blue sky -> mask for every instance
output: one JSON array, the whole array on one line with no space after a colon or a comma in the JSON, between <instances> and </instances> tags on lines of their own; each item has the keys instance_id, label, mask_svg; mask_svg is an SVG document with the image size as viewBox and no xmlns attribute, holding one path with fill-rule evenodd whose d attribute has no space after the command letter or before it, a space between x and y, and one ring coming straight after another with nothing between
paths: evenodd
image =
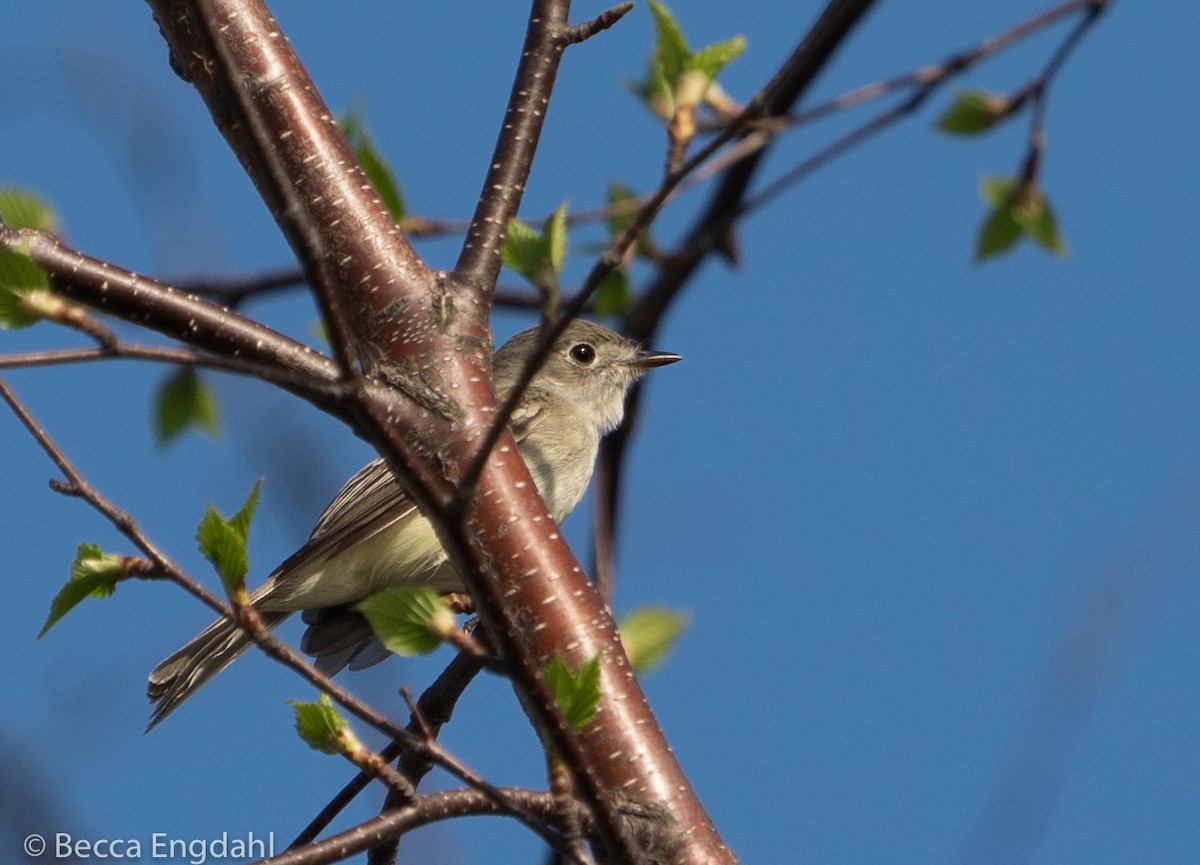
<instances>
[{"instance_id":1,"label":"blue sky","mask_svg":"<svg viewBox=\"0 0 1200 865\"><path fill-rule=\"evenodd\" d=\"M953 140L930 130L949 93L753 215L742 227L740 268L709 263L668 318L656 347L683 353L687 362L654 373L632 456L619 559L618 613L648 602L688 609L694 622L668 665L645 680L651 702L716 824L745 862L875 862L1185 863L1200 859L1200 669L1197 493L1200 489L1200 268L1197 121L1186 100L1198 83L1195 7L1152 1L1114 4L1050 91L1045 182L1072 253L1062 262L1027 246L982 267L972 262L981 175L1013 173L1023 153L1024 119L977 140ZM0 416L5 610L0 708L6 811L42 810L29 826L4 826L2 858L17 862L24 834L137 839L273 832L285 844L352 773L341 761L311 752L292 735L287 697L311 697L301 681L259 656L243 659L147 737L144 674L211 617L171 586L124 584L110 602L84 604L39 642L34 640L79 541L129 549L95 513L46 489L54 470L11 416ZM143 5L9 0L0 16L0 181L36 188L57 205L70 241L84 251L152 275L229 275L285 265L290 253L193 92L166 69L166 49ZM146 412L161 370L125 363L4 375L86 474L192 571L214 583L192 540L207 501L231 512L259 477L267 477L251 547L252 574L261 577L300 543L325 503L371 453L330 419L255 382L219 379L226 428L216 443L193 436L166 450L155 447ZM358 99L416 214L461 218L472 209L508 91L524 21L513 4L278 4L279 20L335 111ZM616 29L568 52L522 214L536 219L568 197L574 210L596 205L613 178L645 191L662 171L663 133L620 87L621 75L640 75L652 37L648 11L639 7ZM1037 12L1039 3L922 2L881 4L817 84L820 97L932 62ZM815 4L674 3L694 45L745 33L750 47L722 80L744 99L767 78L819 7ZM444 741L498 784L541 784L536 741L504 682L483 679L464 699ZM402 855L438 862L536 861L537 842L521 828L496 819L418 832ZM418 662L396 660L345 680L360 694L399 713L398 684L425 687L449 655ZM1037 70L1063 31L1059 28L970 73L962 82L1007 92ZM257 302L246 311L291 334L311 339L312 305L296 294ZM793 133L770 159L770 174L784 171L848 123L843 118ZM79 343L75 337L43 327L0 335L0 352ZM665 214L656 235L676 238L704 194L690 194ZM456 239L418 247L436 267L454 263ZM582 511L566 523L578 551L586 551L589 521ZM375 813L380 797L370 794L340 824ZM494 321L501 337L526 324L506 313ZM577 279L589 264L582 254L567 269Z\"/></svg>"}]
</instances>

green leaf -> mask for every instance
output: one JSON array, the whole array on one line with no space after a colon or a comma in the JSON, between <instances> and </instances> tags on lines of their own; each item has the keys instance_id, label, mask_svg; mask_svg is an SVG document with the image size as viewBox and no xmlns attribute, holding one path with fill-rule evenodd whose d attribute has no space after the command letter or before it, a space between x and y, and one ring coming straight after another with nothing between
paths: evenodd
<instances>
[{"instance_id":1,"label":"green leaf","mask_svg":"<svg viewBox=\"0 0 1200 865\"><path fill-rule=\"evenodd\" d=\"M552 271L556 276L561 275L565 262L567 243L567 202L564 201L551 216L544 229L543 236L546 257L551 267Z\"/></svg>"},{"instance_id":2,"label":"green leaf","mask_svg":"<svg viewBox=\"0 0 1200 865\"><path fill-rule=\"evenodd\" d=\"M0 328L15 329L32 325L43 317L30 301L32 293L49 289L49 279L45 272L30 260L27 254L20 249L0 249ZM9 187L0 187L0 217L11 228L19 229L23 228L58 231L58 217L43 199L29 192Z\"/></svg>"},{"instance_id":3,"label":"green leaf","mask_svg":"<svg viewBox=\"0 0 1200 865\"><path fill-rule=\"evenodd\" d=\"M111 596L115 590L116 582L125 575L125 568L120 558L103 552L98 544L81 544L78 548L76 557L71 566L71 577L52 601L51 610L38 636L42 636L67 613L87 597L105 598Z\"/></svg>"},{"instance_id":4,"label":"green leaf","mask_svg":"<svg viewBox=\"0 0 1200 865\"><path fill-rule=\"evenodd\" d=\"M981 183L981 196L992 206L992 210L981 229L976 248L976 260L980 261L1007 251L1013 247L1020 238L1023 230L1013 215L1013 199L1018 181L1014 178L986 176Z\"/></svg>"},{"instance_id":5,"label":"green leaf","mask_svg":"<svg viewBox=\"0 0 1200 865\"><path fill-rule=\"evenodd\" d=\"M665 4L657 0L649 0L649 6L654 18L656 37L655 59L662 75L669 82L677 78L685 69L692 55L683 32L674 16Z\"/></svg>"},{"instance_id":6,"label":"green leaf","mask_svg":"<svg viewBox=\"0 0 1200 865\"><path fill-rule=\"evenodd\" d=\"M976 252L977 261L1005 252L1012 248L1023 235L1027 235L1044 248L1064 258L1068 252L1053 211L1040 188L1036 184L1006 177L985 177L981 186L981 196L992 206L992 210L981 229Z\"/></svg>"},{"instance_id":7,"label":"green leaf","mask_svg":"<svg viewBox=\"0 0 1200 865\"><path fill-rule=\"evenodd\" d=\"M989 129L1008 115L1009 103L1005 97L983 90L976 89L958 92L955 101L936 123L936 128L951 134L972 135L981 133Z\"/></svg>"},{"instance_id":8,"label":"green leaf","mask_svg":"<svg viewBox=\"0 0 1200 865\"><path fill-rule=\"evenodd\" d=\"M502 251L502 260L505 265L528 280L540 290L553 290L557 288L558 280L564 265L567 246L567 203L565 202L548 218L544 230L540 232L515 218L510 218Z\"/></svg>"},{"instance_id":9,"label":"green leaf","mask_svg":"<svg viewBox=\"0 0 1200 865\"><path fill-rule=\"evenodd\" d=\"M255 484L243 505L229 522L231 529L239 535L244 544L247 541L251 525L259 500L262 482L261 477Z\"/></svg>"},{"instance_id":10,"label":"green leaf","mask_svg":"<svg viewBox=\"0 0 1200 865\"><path fill-rule=\"evenodd\" d=\"M402 193L393 170L380 153L371 136L360 111L357 107L352 107L339 122L339 126L350 144L359 163L395 220L400 223L405 217L405 207Z\"/></svg>"},{"instance_id":11,"label":"green leaf","mask_svg":"<svg viewBox=\"0 0 1200 865\"><path fill-rule=\"evenodd\" d=\"M690 67L704 73L711 82L726 66L743 53L746 47L746 40L744 36L738 35L726 41L707 46L694 54L689 63Z\"/></svg>"},{"instance_id":12,"label":"green leaf","mask_svg":"<svg viewBox=\"0 0 1200 865\"><path fill-rule=\"evenodd\" d=\"M541 236L536 230L515 218L510 218L502 248L502 261L510 269L531 281L535 279L543 257L543 250Z\"/></svg>"},{"instance_id":13,"label":"green leaf","mask_svg":"<svg viewBox=\"0 0 1200 865\"><path fill-rule=\"evenodd\" d=\"M43 271L18 252L0 251L0 327L7 329L19 329L36 323L44 317L39 311L39 295L51 298L47 289L30 286L29 282L41 281L48 284L48 279Z\"/></svg>"},{"instance_id":14,"label":"green leaf","mask_svg":"<svg viewBox=\"0 0 1200 865\"><path fill-rule=\"evenodd\" d=\"M665 121L669 121L674 113L674 99L671 86L656 59L652 57L648 65L645 79L638 79L628 76L623 76L622 83L625 88L642 102L655 115Z\"/></svg>"},{"instance_id":15,"label":"green leaf","mask_svg":"<svg viewBox=\"0 0 1200 865\"><path fill-rule=\"evenodd\" d=\"M980 261L1008 251L1016 244L1022 233L1021 227L1012 216L1012 208L1002 205L993 209L981 228L976 247L976 260Z\"/></svg>"},{"instance_id":16,"label":"green leaf","mask_svg":"<svg viewBox=\"0 0 1200 865\"><path fill-rule=\"evenodd\" d=\"M355 607L366 616L377 639L391 652L405 656L428 654L439 646L448 630L456 627L453 615L437 591L427 587L394 587L379 592L358 603Z\"/></svg>"},{"instance_id":17,"label":"green leaf","mask_svg":"<svg viewBox=\"0 0 1200 865\"><path fill-rule=\"evenodd\" d=\"M1047 250L1061 257L1066 257L1068 252L1065 242L1060 232L1054 212L1041 189L1032 185L1027 189L1022 201L1018 202L1013 209L1014 219L1034 241Z\"/></svg>"},{"instance_id":18,"label":"green leaf","mask_svg":"<svg viewBox=\"0 0 1200 865\"><path fill-rule=\"evenodd\" d=\"M660 607L643 607L632 612L620 622L619 629L625 650L635 671L645 673L658 666L667 658L681 634L691 621L687 614Z\"/></svg>"},{"instance_id":19,"label":"green leaf","mask_svg":"<svg viewBox=\"0 0 1200 865\"><path fill-rule=\"evenodd\" d=\"M1009 177L991 176L986 176L982 179L980 192L983 199L994 207L1009 204L1018 183L1017 179Z\"/></svg>"},{"instance_id":20,"label":"green leaf","mask_svg":"<svg viewBox=\"0 0 1200 865\"><path fill-rule=\"evenodd\" d=\"M643 97L650 100L665 90L675 105L700 103L708 87L722 70L745 50L746 40L742 35L708 46L696 52L691 51L679 23L667 6L658 0L650 0L649 5L654 18L656 37L655 51L648 80L641 85ZM673 106L664 116L670 118L676 110ZM661 113L661 106L654 105L655 113Z\"/></svg>"},{"instance_id":21,"label":"green leaf","mask_svg":"<svg viewBox=\"0 0 1200 865\"><path fill-rule=\"evenodd\" d=\"M651 60L648 70L648 76L645 84L647 89L646 94L647 103L653 113L660 117L665 121L670 121L675 111L675 100L672 80L668 78L656 57Z\"/></svg>"},{"instance_id":22,"label":"green leaf","mask_svg":"<svg viewBox=\"0 0 1200 865\"><path fill-rule=\"evenodd\" d=\"M59 229L59 221L53 209L45 200L33 193L12 187L0 187L0 216L9 227L44 230L57 233Z\"/></svg>"},{"instance_id":23,"label":"green leaf","mask_svg":"<svg viewBox=\"0 0 1200 865\"><path fill-rule=\"evenodd\" d=\"M196 538L200 551L218 572L227 591L232 594L242 588L249 566L246 548L250 526L258 502L262 479L256 483L242 507L232 518L226 519L210 504L198 527Z\"/></svg>"},{"instance_id":24,"label":"green leaf","mask_svg":"<svg viewBox=\"0 0 1200 865\"><path fill-rule=\"evenodd\" d=\"M545 679L573 730L578 733L584 729L597 713L601 699L599 654L583 664L577 671L572 672L561 654L557 652L544 672Z\"/></svg>"},{"instance_id":25,"label":"green leaf","mask_svg":"<svg viewBox=\"0 0 1200 865\"><path fill-rule=\"evenodd\" d=\"M624 268L616 268L607 275L597 290L595 297L594 306L595 313L600 316L616 316L622 314L629 306L631 295L628 277Z\"/></svg>"},{"instance_id":26,"label":"green leaf","mask_svg":"<svg viewBox=\"0 0 1200 865\"><path fill-rule=\"evenodd\" d=\"M181 367L161 382L156 395L154 413L156 432L159 445L165 446L174 440L189 427L193 427L212 438L218 434L220 427L218 404L214 393L193 367Z\"/></svg>"},{"instance_id":27,"label":"green leaf","mask_svg":"<svg viewBox=\"0 0 1200 865\"><path fill-rule=\"evenodd\" d=\"M327 693L322 693L317 703L308 703L295 700L286 701L293 707L295 715L295 724L298 735L310 747L325 754L340 754L346 752L347 737L349 726L346 720L333 705Z\"/></svg>"}]
</instances>

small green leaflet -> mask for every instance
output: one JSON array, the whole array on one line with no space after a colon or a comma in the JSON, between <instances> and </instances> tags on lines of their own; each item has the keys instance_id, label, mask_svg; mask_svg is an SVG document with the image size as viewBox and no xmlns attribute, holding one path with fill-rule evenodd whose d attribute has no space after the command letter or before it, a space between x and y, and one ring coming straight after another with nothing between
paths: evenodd
<instances>
[{"instance_id":1,"label":"small green leaflet","mask_svg":"<svg viewBox=\"0 0 1200 865\"><path fill-rule=\"evenodd\" d=\"M86 544L79 545L76 557L71 566L70 578L53 600L50 613L38 636L42 636L67 613L89 595L98 598L108 598L115 590L116 582L125 576L125 569L120 558L104 553L98 544Z\"/></svg>"},{"instance_id":2,"label":"small green leaflet","mask_svg":"<svg viewBox=\"0 0 1200 865\"><path fill-rule=\"evenodd\" d=\"M631 664L637 673L645 673L658 666L665 661L680 636L690 623L690 618L687 614L660 607L647 607L636 609L620 621L619 628L622 641Z\"/></svg>"},{"instance_id":3,"label":"small green leaflet","mask_svg":"<svg viewBox=\"0 0 1200 865\"><path fill-rule=\"evenodd\" d=\"M727 65L743 53L747 43L743 36L737 36L723 42L712 44L696 52L692 52L678 22L667 6L659 0L650 0L649 5L654 18L656 37L655 53L652 62L655 68L651 76L652 80L645 90L652 91L657 80L665 80L678 101L680 96L681 79L688 73L699 73L704 82L684 85L690 90L699 89L699 93L692 93L689 101L699 101L707 87Z\"/></svg>"},{"instance_id":4,"label":"small green leaflet","mask_svg":"<svg viewBox=\"0 0 1200 865\"><path fill-rule=\"evenodd\" d=\"M545 257L541 235L534 229L516 218L511 218L508 224L502 249L502 261L508 268L532 281Z\"/></svg>"},{"instance_id":5,"label":"small green leaflet","mask_svg":"<svg viewBox=\"0 0 1200 865\"><path fill-rule=\"evenodd\" d=\"M339 122L339 127L351 146L360 165L397 223L402 222L405 216L405 206L402 193L393 171L381 154L375 144L363 119L361 110L356 106L351 108Z\"/></svg>"},{"instance_id":6,"label":"small green leaflet","mask_svg":"<svg viewBox=\"0 0 1200 865\"><path fill-rule=\"evenodd\" d=\"M256 483L241 509L231 519L226 519L210 504L198 527L196 538L200 551L214 567L220 576L227 592L232 595L244 588L244 579L249 567L246 547L250 525L258 502L262 479Z\"/></svg>"},{"instance_id":7,"label":"small green leaflet","mask_svg":"<svg viewBox=\"0 0 1200 865\"><path fill-rule=\"evenodd\" d=\"M42 318L28 298L35 292L43 292L50 287L48 276L21 250L0 250L0 327L15 329L32 325ZM50 206L36 195L14 188L0 187L0 216L8 227L58 231L58 220Z\"/></svg>"},{"instance_id":8,"label":"small green leaflet","mask_svg":"<svg viewBox=\"0 0 1200 865\"><path fill-rule=\"evenodd\" d=\"M657 64L666 80L673 80L685 70L688 61L692 55L680 25L667 6L658 0L649 0L649 7L653 15L656 34L655 56Z\"/></svg>"},{"instance_id":9,"label":"small green leaflet","mask_svg":"<svg viewBox=\"0 0 1200 865\"><path fill-rule=\"evenodd\" d=\"M591 721L597 713L601 699L600 667L598 654L580 666L579 671L572 672L561 654L557 652L544 671L545 680L575 733L582 731Z\"/></svg>"},{"instance_id":10,"label":"small green leaflet","mask_svg":"<svg viewBox=\"0 0 1200 865\"><path fill-rule=\"evenodd\" d=\"M1011 208L1004 206L996 206L989 214L980 231L976 251L976 260L980 261L1007 251L1015 245L1022 233L1021 227L1012 216Z\"/></svg>"},{"instance_id":11,"label":"small green leaflet","mask_svg":"<svg viewBox=\"0 0 1200 865\"><path fill-rule=\"evenodd\" d=\"M46 307L45 301L53 301L54 297L47 289L27 286L18 288L17 281L38 274L45 281L45 274L27 259L15 253L0 251L0 327L14 330L30 326L45 318L43 311ZM27 269L32 267L32 272L18 273Z\"/></svg>"},{"instance_id":12,"label":"small green leaflet","mask_svg":"<svg viewBox=\"0 0 1200 865\"><path fill-rule=\"evenodd\" d=\"M1053 211L1040 188L1034 183L1021 184L1016 178L996 177L984 177L981 188L981 196L993 207L979 233L975 260L980 261L1010 250L1023 236L1028 236L1045 249L1061 257L1066 257L1068 252Z\"/></svg>"},{"instance_id":13,"label":"small green leaflet","mask_svg":"<svg viewBox=\"0 0 1200 865\"><path fill-rule=\"evenodd\" d=\"M448 630L456 627L453 615L437 591L427 587L393 587L372 595L358 604L356 608L366 616L378 640L391 652L404 656L428 654L437 648Z\"/></svg>"},{"instance_id":14,"label":"small green leaflet","mask_svg":"<svg viewBox=\"0 0 1200 865\"><path fill-rule=\"evenodd\" d=\"M725 41L707 46L694 54L691 60L691 65L706 76L710 82L727 66L744 52L746 47L746 38L740 35Z\"/></svg>"},{"instance_id":15,"label":"small green leaflet","mask_svg":"<svg viewBox=\"0 0 1200 865\"><path fill-rule=\"evenodd\" d=\"M567 214L568 204L565 200L553 213L543 229L543 238L551 269L556 276L561 275L565 264L567 244Z\"/></svg>"},{"instance_id":16,"label":"small green leaflet","mask_svg":"<svg viewBox=\"0 0 1200 865\"><path fill-rule=\"evenodd\" d=\"M59 229L59 221L51 206L42 198L31 192L11 187L0 187L0 216L10 228L26 228L49 231L56 234Z\"/></svg>"},{"instance_id":17,"label":"small green leaflet","mask_svg":"<svg viewBox=\"0 0 1200 865\"><path fill-rule=\"evenodd\" d=\"M295 700L287 700L294 710L296 730L301 739L313 749L326 754L338 754L345 753L347 749L348 722L333 705L327 693L321 693L318 703L308 703Z\"/></svg>"},{"instance_id":18,"label":"small green leaflet","mask_svg":"<svg viewBox=\"0 0 1200 865\"><path fill-rule=\"evenodd\" d=\"M974 135L988 130L1001 120L1008 116L1010 105L1009 101L1004 97L985 90L976 89L961 91L957 94L955 101L939 119L935 127L944 132L961 135Z\"/></svg>"},{"instance_id":19,"label":"small green leaflet","mask_svg":"<svg viewBox=\"0 0 1200 865\"><path fill-rule=\"evenodd\" d=\"M622 76L622 85L632 94L642 100L654 115L665 121L670 121L674 112L674 99L671 86L663 74L661 66L657 61L656 55L652 55L647 65L646 78L640 80L630 76Z\"/></svg>"},{"instance_id":20,"label":"small green leaflet","mask_svg":"<svg viewBox=\"0 0 1200 865\"><path fill-rule=\"evenodd\" d=\"M220 420L217 400L211 388L193 367L180 367L177 371L167 376L160 384L155 398L154 417L157 440L160 446L168 445L191 426L212 438L219 434Z\"/></svg>"},{"instance_id":21,"label":"small green leaflet","mask_svg":"<svg viewBox=\"0 0 1200 865\"><path fill-rule=\"evenodd\" d=\"M558 278L564 268L567 244L567 204L565 201L549 218L541 232L515 218L509 220L502 252L503 263L539 289L557 289Z\"/></svg>"}]
</instances>

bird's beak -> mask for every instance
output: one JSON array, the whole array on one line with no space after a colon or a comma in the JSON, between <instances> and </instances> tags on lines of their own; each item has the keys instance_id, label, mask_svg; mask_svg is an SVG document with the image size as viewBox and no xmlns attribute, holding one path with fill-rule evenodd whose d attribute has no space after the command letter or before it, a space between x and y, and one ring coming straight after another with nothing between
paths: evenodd
<instances>
[{"instance_id":1,"label":"bird's beak","mask_svg":"<svg viewBox=\"0 0 1200 865\"><path fill-rule=\"evenodd\" d=\"M682 360L683 356L675 353L641 350L628 364L632 369L643 370L663 366Z\"/></svg>"}]
</instances>

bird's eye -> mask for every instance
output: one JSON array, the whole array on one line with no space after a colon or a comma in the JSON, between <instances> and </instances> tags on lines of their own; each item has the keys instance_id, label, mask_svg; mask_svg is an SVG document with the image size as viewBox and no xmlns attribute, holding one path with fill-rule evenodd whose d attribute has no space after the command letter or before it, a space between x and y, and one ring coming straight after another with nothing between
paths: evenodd
<instances>
[{"instance_id":1,"label":"bird's eye","mask_svg":"<svg viewBox=\"0 0 1200 865\"><path fill-rule=\"evenodd\" d=\"M570 356L576 361L584 365L589 365L595 360L596 354L595 350L592 345L585 343L581 343L573 346L569 351Z\"/></svg>"}]
</instances>

